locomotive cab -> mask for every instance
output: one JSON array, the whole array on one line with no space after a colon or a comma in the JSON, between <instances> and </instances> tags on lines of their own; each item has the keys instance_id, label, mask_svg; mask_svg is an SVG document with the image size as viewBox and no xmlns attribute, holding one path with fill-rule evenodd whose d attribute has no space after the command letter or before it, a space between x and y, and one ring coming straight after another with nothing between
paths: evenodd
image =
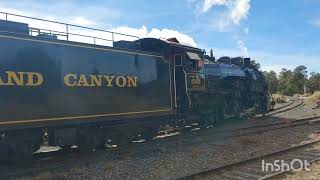
<instances>
[{"instance_id":1,"label":"locomotive cab","mask_svg":"<svg viewBox=\"0 0 320 180\"><path fill-rule=\"evenodd\" d=\"M178 113L185 113L189 111L192 106L193 100L193 94L197 92L197 91L201 91L205 89L205 76L201 73L204 65L203 55L201 58L198 52L190 52L190 50L183 53L176 54L174 57L174 75L175 87L176 107Z\"/></svg>"},{"instance_id":2,"label":"locomotive cab","mask_svg":"<svg viewBox=\"0 0 320 180\"><path fill-rule=\"evenodd\" d=\"M146 51L159 54L164 57L165 60L171 62L172 81L173 103L175 107L176 114L183 114L189 111L193 101L192 97L194 93L199 92L205 90L205 77L203 73L202 73L204 65L204 56L205 52L203 50L193 47L181 44L176 38L172 38L165 40L161 39L149 38L145 38L135 41L125 41L115 42L112 46L119 48L128 49L132 48L140 51Z\"/></svg>"}]
</instances>

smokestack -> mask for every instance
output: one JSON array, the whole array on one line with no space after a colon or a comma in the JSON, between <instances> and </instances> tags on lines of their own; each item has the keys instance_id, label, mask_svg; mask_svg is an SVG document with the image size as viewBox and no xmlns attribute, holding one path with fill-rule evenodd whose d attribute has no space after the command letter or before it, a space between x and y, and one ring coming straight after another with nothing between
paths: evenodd
<instances>
[{"instance_id":1,"label":"smokestack","mask_svg":"<svg viewBox=\"0 0 320 180\"><path fill-rule=\"evenodd\" d=\"M249 58L244 58L243 60L243 64L245 67L249 67L251 63L250 61L252 60Z\"/></svg>"}]
</instances>

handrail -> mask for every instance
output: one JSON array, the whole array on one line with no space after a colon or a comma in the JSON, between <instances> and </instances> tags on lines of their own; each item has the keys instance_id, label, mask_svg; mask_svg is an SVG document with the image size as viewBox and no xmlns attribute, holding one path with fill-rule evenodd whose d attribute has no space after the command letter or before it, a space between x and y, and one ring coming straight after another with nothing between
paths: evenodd
<instances>
[{"instance_id":1,"label":"handrail","mask_svg":"<svg viewBox=\"0 0 320 180\"><path fill-rule=\"evenodd\" d=\"M39 30L49 31L49 34L53 35L68 36L67 34L55 34L58 33L64 33L64 32L52 30L45 29L41 29L37 28L29 27L30 32L39 32ZM93 36L79 34L73 33L67 33L70 35L79 36L84 37L97 39L102 40L109 41L113 41L113 40L101 38ZM35 31L32 30L37 30Z\"/></svg>"},{"instance_id":2,"label":"handrail","mask_svg":"<svg viewBox=\"0 0 320 180\"><path fill-rule=\"evenodd\" d=\"M189 107L193 106L192 105L192 101L189 94L187 84L187 74L184 68L183 69L183 70L185 78L185 85L186 91L185 89L189 102Z\"/></svg>"},{"instance_id":3,"label":"handrail","mask_svg":"<svg viewBox=\"0 0 320 180\"><path fill-rule=\"evenodd\" d=\"M116 40L115 39L114 35L118 35L133 38L137 38L137 40L139 40L141 39L137 36L121 33L105 30L94 28L83 26L66 23L38 18L31 17L22 15L14 14L0 11L0 14L5 15L5 20L7 21L9 20L9 16L18 17L34 20L45 22L53 23L55 24L64 25L66 30L65 32L50 30L38 28L33 28L29 27L29 31L31 31L35 29L39 30L40 33L42 31L40 30L49 31L51 35L67 36L66 37L68 42L69 40L69 35L79 36L89 38L93 38L94 42L95 45L96 43L96 39L114 42ZM110 39L100 38L102 37L91 36L73 33L70 33L70 27L80 28L82 29L96 31L107 33L110 33L112 38L110 41ZM57 33L63 33L61 34L52 34L52 32ZM31 34L30 34L31 36L33 35Z\"/></svg>"}]
</instances>

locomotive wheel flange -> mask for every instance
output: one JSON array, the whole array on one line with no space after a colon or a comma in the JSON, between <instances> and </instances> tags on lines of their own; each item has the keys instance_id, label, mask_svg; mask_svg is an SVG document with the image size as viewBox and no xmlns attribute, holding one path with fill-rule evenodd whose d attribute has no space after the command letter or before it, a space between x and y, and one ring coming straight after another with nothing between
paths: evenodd
<instances>
[{"instance_id":1,"label":"locomotive wheel flange","mask_svg":"<svg viewBox=\"0 0 320 180\"><path fill-rule=\"evenodd\" d=\"M77 142L78 148L80 152L90 152L95 150L99 148L102 148L100 147L105 145L104 144L102 141L102 138L99 137L99 128L97 127L82 127L84 128L79 128L77 134Z\"/></svg>"},{"instance_id":2,"label":"locomotive wheel flange","mask_svg":"<svg viewBox=\"0 0 320 180\"><path fill-rule=\"evenodd\" d=\"M143 136L146 141L150 141L158 135L158 128L156 127L148 127L150 128L145 128L143 131Z\"/></svg>"}]
</instances>

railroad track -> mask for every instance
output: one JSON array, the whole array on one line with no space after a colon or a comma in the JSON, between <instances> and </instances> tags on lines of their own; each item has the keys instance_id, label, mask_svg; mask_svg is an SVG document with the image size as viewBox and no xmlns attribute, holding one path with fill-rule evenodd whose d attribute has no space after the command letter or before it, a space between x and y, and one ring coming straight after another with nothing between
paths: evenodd
<instances>
[{"instance_id":1,"label":"railroad track","mask_svg":"<svg viewBox=\"0 0 320 180\"><path fill-rule=\"evenodd\" d=\"M291 162L298 158L306 160L310 163L320 160L320 150L308 151L305 150L315 144L320 144L320 140L316 140L305 144L299 145L267 154L266 154L245 160L218 167L211 169L206 169L202 171L182 177L178 178L182 180L187 179L246 179L257 179L262 180L267 179L271 179L277 176L280 176L292 169L288 169L281 171L271 171L263 172L261 163L262 159L268 162L274 162L279 155L285 155L285 156L277 159L285 159L285 162ZM268 131L304 125L311 123L320 123L320 116L313 117L305 118L304 119L272 123L249 127L239 128L236 131L240 132L227 137L236 137L254 134L262 133ZM299 104L289 108L291 110L296 108L302 106L300 102ZM297 152L294 150L299 150Z\"/></svg>"},{"instance_id":2,"label":"railroad track","mask_svg":"<svg viewBox=\"0 0 320 180\"><path fill-rule=\"evenodd\" d=\"M257 134L266 133L264 132L279 130L289 128L306 125L311 124L320 123L320 116L316 116L318 117L312 117L299 120L290 121L286 122L281 122L256 126L251 127L241 128L238 129L233 132L223 132L212 135L216 141L223 141L227 139L235 138L243 136L253 135ZM210 141L209 139L208 142Z\"/></svg>"},{"instance_id":3,"label":"railroad track","mask_svg":"<svg viewBox=\"0 0 320 180\"><path fill-rule=\"evenodd\" d=\"M298 100L298 104L297 104L294 106L290 107L289 106L293 105L296 101L293 100L292 103L290 103L281 107L280 107L274 111L273 111L265 116L270 116L278 114L289 111L293 110L299 107L303 106L304 102L304 100ZM289 107L289 108L285 108L288 107Z\"/></svg>"},{"instance_id":4,"label":"railroad track","mask_svg":"<svg viewBox=\"0 0 320 180\"><path fill-rule=\"evenodd\" d=\"M273 111L276 111L284 108L289 106L293 104L296 100L290 100L290 102L286 104L274 109Z\"/></svg>"},{"instance_id":5,"label":"railroad track","mask_svg":"<svg viewBox=\"0 0 320 180\"><path fill-rule=\"evenodd\" d=\"M191 180L204 179L226 179L251 180L258 180L271 179L278 176L282 175L287 172L296 169L300 168L300 164L294 163L292 164L295 165L289 168L277 171L270 171L271 167L267 172L265 165L264 167L265 171L262 170L263 163L271 163L277 160L285 160L286 163L290 163L298 159L303 160L307 160L308 163L312 163L316 161L320 160L320 150L311 149L309 148L316 144L320 144L320 140L314 141L291 147L274 152L268 153L242 161L237 162L230 164L206 170L178 178L180 180L186 180L193 179Z\"/></svg>"}]
</instances>

